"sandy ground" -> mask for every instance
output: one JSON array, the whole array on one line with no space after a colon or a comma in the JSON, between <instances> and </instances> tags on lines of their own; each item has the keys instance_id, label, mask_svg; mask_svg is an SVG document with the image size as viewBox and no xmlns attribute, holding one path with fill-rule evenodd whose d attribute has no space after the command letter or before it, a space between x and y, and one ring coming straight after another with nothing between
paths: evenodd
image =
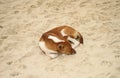
<instances>
[{"instance_id":1,"label":"sandy ground","mask_svg":"<svg viewBox=\"0 0 120 78\"><path fill-rule=\"evenodd\" d=\"M0 78L120 78L120 0L0 0ZM62 25L69 25L76 29L76 30L80 31L84 38L84 45L77 48L76 47L77 54L75 55L65 56L61 56L57 58L52 60L43 54L39 48L38 43L38 41L40 37L44 32L57 26L61 26Z\"/></svg>"}]
</instances>

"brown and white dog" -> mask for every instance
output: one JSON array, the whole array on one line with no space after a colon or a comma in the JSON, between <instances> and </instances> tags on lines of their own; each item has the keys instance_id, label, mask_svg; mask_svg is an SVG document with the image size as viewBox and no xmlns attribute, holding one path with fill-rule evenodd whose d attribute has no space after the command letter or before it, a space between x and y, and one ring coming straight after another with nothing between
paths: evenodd
<instances>
[{"instance_id":1,"label":"brown and white dog","mask_svg":"<svg viewBox=\"0 0 120 78\"><path fill-rule=\"evenodd\" d=\"M39 44L39 45L41 49L44 53L52 58L54 58L61 54L71 55L76 53L76 51L74 50L75 46L76 48L80 43L83 44L83 36L82 38L81 34L71 27L67 26L59 26L61 27L57 27L43 34L40 39Z\"/></svg>"}]
</instances>

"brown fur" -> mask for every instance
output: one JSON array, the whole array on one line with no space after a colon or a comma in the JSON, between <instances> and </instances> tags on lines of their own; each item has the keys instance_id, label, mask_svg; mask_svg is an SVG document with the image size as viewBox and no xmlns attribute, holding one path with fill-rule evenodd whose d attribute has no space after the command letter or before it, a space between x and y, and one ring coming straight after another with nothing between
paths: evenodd
<instances>
[{"instance_id":1,"label":"brown fur","mask_svg":"<svg viewBox=\"0 0 120 78\"><path fill-rule=\"evenodd\" d=\"M50 39L48 39L49 34L50 35L55 36L60 39L61 38L57 35L53 33L44 33L41 38L40 41L44 41L47 48L51 50L57 51L59 55L60 54L69 54L67 55L76 53L74 49L73 49L68 41L66 41L67 40L63 38L60 40L64 40L65 42L60 42L56 43Z\"/></svg>"},{"instance_id":2,"label":"brown fur","mask_svg":"<svg viewBox=\"0 0 120 78\"><path fill-rule=\"evenodd\" d=\"M73 38L76 38L76 33L75 35L76 31L76 30L71 27L67 26L59 26L61 27L57 27L45 33L56 33L56 34L61 40L63 38L62 34L59 32L63 29L64 29L65 34L69 35L64 37L65 39L69 36ZM83 43L83 39L82 35L78 32L79 36L78 34L80 41L79 39L80 43L84 44Z\"/></svg>"},{"instance_id":3,"label":"brown fur","mask_svg":"<svg viewBox=\"0 0 120 78\"><path fill-rule=\"evenodd\" d=\"M76 30L68 26L59 26L61 27L57 27L43 34L40 40L40 41L44 41L46 46L48 49L56 51L60 54L72 54L76 53L74 49L72 48L70 43L67 39L68 36L72 37L73 38L77 38L78 36L80 43L83 43L83 38L79 32L77 36L76 34ZM47 37L50 36L48 35L54 36L61 40L64 40L66 42L60 42L56 43ZM68 35L66 36L63 37L60 31L62 31L60 30L64 29L64 33Z\"/></svg>"}]
</instances>

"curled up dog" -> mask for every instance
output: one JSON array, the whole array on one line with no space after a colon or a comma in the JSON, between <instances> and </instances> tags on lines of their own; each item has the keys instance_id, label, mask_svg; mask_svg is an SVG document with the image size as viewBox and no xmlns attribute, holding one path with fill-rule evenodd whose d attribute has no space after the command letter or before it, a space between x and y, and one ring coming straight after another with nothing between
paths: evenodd
<instances>
[{"instance_id":1,"label":"curled up dog","mask_svg":"<svg viewBox=\"0 0 120 78\"><path fill-rule=\"evenodd\" d=\"M39 41L39 45L41 49L45 54L51 58L54 58L62 54L71 55L76 53L77 52L73 49L76 48L78 45L83 44L83 38L81 34L71 27L67 26L59 26L61 27L57 27L47 32L43 33L43 34L40 39Z\"/></svg>"}]
</instances>

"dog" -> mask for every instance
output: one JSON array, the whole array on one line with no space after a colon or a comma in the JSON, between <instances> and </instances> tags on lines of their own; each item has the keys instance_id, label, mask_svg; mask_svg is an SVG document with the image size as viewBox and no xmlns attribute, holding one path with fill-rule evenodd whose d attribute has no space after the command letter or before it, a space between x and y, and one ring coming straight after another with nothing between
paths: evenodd
<instances>
[{"instance_id":1,"label":"dog","mask_svg":"<svg viewBox=\"0 0 120 78\"><path fill-rule=\"evenodd\" d=\"M41 37L39 41L39 46L44 53L51 58L55 58L60 55L63 54L69 55L76 54L76 51L73 49L76 48L78 45L83 44L83 38L81 34L71 27L69 26L59 26L61 27L57 27L47 32L43 33L43 35Z\"/></svg>"}]
</instances>

